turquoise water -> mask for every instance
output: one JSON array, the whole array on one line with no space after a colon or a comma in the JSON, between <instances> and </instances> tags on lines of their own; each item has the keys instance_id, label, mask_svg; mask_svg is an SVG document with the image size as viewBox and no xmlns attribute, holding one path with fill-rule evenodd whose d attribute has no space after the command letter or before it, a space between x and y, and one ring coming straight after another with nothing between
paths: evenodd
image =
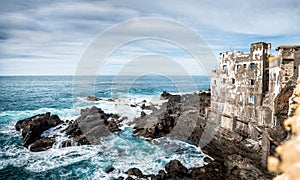
<instances>
[{"instance_id":1,"label":"turquoise water","mask_svg":"<svg viewBox=\"0 0 300 180\"><path fill-rule=\"evenodd\" d=\"M74 95L74 88L77 82L70 76L21 76L7 77L1 76L0 82L0 179L38 179L42 178L57 179L113 179L121 175L125 177L124 172L130 168L137 167L141 169L145 174L158 172L158 170L163 169L166 163L172 159L179 159L187 167L199 166L203 164L203 155L201 150L184 142L161 138L154 144L143 139L132 135L132 128L129 126L124 126L122 132L113 134L96 146L76 146L65 148L54 147L54 148L44 152L33 153L21 146L21 136L20 132L15 131L14 126L17 121L41 113L50 112L54 114L58 114L62 119L76 119L79 115L79 109L95 105L102 108L107 112L116 112L131 118L130 114L123 105L133 102L139 102L144 99L148 101L155 101L154 97L158 97L162 91L175 92L182 92L182 88L177 87L190 87L190 82L185 81L184 77L177 77L172 80L161 76L146 76L136 79L133 83L131 78L123 77L121 81L115 81L116 78L112 76L105 76L97 77L95 83L86 85L87 88L94 89L93 94L88 94L91 92L82 92L78 94ZM205 76L196 76L192 79L197 90L209 89L209 79ZM95 96L105 99L99 102L88 102L83 99L87 95L97 95ZM111 97L117 97L122 100L113 103L104 100ZM104 171L113 166L115 169L112 173L108 174ZM140 113L138 109L131 109L133 116ZM194 88L185 88L186 92ZM74 101L78 102L74 109ZM130 88L126 90L125 86Z\"/></svg>"}]
</instances>

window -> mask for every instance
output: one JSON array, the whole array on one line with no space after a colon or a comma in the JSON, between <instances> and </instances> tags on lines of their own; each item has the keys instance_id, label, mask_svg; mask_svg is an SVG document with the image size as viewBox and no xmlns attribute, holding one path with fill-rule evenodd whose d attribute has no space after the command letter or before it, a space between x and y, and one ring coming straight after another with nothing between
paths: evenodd
<instances>
[{"instance_id":1,"label":"window","mask_svg":"<svg viewBox=\"0 0 300 180\"><path fill-rule=\"evenodd\" d=\"M245 64L243 64L243 67L246 68L248 66Z\"/></svg>"},{"instance_id":2,"label":"window","mask_svg":"<svg viewBox=\"0 0 300 180\"><path fill-rule=\"evenodd\" d=\"M227 65L223 65L223 70L227 70Z\"/></svg>"},{"instance_id":3,"label":"window","mask_svg":"<svg viewBox=\"0 0 300 180\"><path fill-rule=\"evenodd\" d=\"M240 69L241 65L239 63L237 66L237 69Z\"/></svg>"},{"instance_id":4,"label":"window","mask_svg":"<svg viewBox=\"0 0 300 180\"><path fill-rule=\"evenodd\" d=\"M255 80L251 79L250 82L251 85L254 85L255 84Z\"/></svg>"},{"instance_id":5,"label":"window","mask_svg":"<svg viewBox=\"0 0 300 180\"><path fill-rule=\"evenodd\" d=\"M214 85L216 85L216 80L214 80Z\"/></svg>"},{"instance_id":6,"label":"window","mask_svg":"<svg viewBox=\"0 0 300 180\"><path fill-rule=\"evenodd\" d=\"M232 84L235 84L235 80L236 79L232 78Z\"/></svg>"},{"instance_id":7,"label":"window","mask_svg":"<svg viewBox=\"0 0 300 180\"><path fill-rule=\"evenodd\" d=\"M254 70L255 68L255 63L251 63L251 69Z\"/></svg>"},{"instance_id":8,"label":"window","mask_svg":"<svg viewBox=\"0 0 300 180\"><path fill-rule=\"evenodd\" d=\"M223 84L227 83L226 82L226 79L224 77L223 79Z\"/></svg>"},{"instance_id":9,"label":"window","mask_svg":"<svg viewBox=\"0 0 300 180\"><path fill-rule=\"evenodd\" d=\"M248 105L253 105L254 103L254 96L249 96L248 103Z\"/></svg>"}]
</instances>

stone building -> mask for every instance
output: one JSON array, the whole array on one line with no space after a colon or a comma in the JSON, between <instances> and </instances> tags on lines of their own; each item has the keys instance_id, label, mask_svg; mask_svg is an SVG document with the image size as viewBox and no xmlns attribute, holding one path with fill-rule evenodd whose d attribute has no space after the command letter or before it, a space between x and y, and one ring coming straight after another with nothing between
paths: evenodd
<instances>
[{"instance_id":1,"label":"stone building","mask_svg":"<svg viewBox=\"0 0 300 180\"><path fill-rule=\"evenodd\" d=\"M259 134L256 127L265 128L276 128L279 119L284 119L288 113L288 100L291 95L299 75L300 55L300 46L280 46L276 48L278 54L275 56L270 54L271 43L259 42L251 44L248 55L241 51L228 51L220 54L220 63L218 68L211 73L211 106L208 110L210 116L216 117L220 123L221 127L231 130L237 131L248 136L253 139L257 139Z\"/></svg>"}]
</instances>

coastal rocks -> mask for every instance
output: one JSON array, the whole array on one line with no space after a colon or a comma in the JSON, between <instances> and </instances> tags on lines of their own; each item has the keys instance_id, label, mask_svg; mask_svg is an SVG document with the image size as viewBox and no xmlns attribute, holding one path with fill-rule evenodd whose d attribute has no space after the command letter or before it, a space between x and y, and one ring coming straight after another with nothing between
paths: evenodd
<instances>
[{"instance_id":1,"label":"coastal rocks","mask_svg":"<svg viewBox=\"0 0 300 180\"><path fill-rule=\"evenodd\" d=\"M172 95L168 93L167 92L168 96L164 97L164 92L161 97L162 97L169 100L168 101L162 104L160 110L156 110L154 109L152 113L150 115L146 116L146 114L142 113L140 118L136 119L137 124L136 124L134 133L138 134L147 138L152 138L150 139L158 138L170 133L173 128L176 124L176 122L179 116L178 115L180 112L180 95L179 98L174 98L178 96L176 95ZM143 110L147 107L142 107Z\"/></svg>"},{"instance_id":2,"label":"coastal rocks","mask_svg":"<svg viewBox=\"0 0 300 180\"><path fill-rule=\"evenodd\" d=\"M172 177L177 178L177 177L182 178L187 175L188 169L182 165L180 161L176 160L171 160L170 162L166 164L165 169L168 175Z\"/></svg>"},{"instance_id":3,"label":"coastal rocks","mask_svg":"<svg viewBox=\"0 0 300 180\"><path fill-rule=\"evenodd\" d=\"M165 180L182 179L213 179L217 180L220 179L224 179L228 176L225 175L226 170L223 163L217 160L210 163L202 167L196 167L188 169L184 166L181 163L181 162L175 159L176 160L171 160L170 162L165 165L165 169L158 172L158 174L154 174L144 175L141 170L137 168L133 168L129 169L126 173L129 175L128 179L135 179L134 177L141 179Z\"/></svg>"},{"instance_id":4,"label":"coastal rocks","mask_svg":"<svg viewBox=\"0 0 300 180\"><path fill-rule=\"evenodd\" d=\"M262 152L253 147L253 148L249 147L247 141L237 133L229 131L223 129L223 130L218 129L217 132L209 143L204 147L202 149L203 152L214 158L213 162L218 161L220 164L222 169L224 169L222 176L226 179L271 179L273 176L273 174L269 173L266 168L262 164Z\"/></svg>"},{"instance_id":5,"label":"coastal rocks","mask_svg":"<svg viewBox=\"0 0 300 180\"><path fill-rule=\"evenodd\" d=\"M122 121L117 114L107 114L100 108L94 107L83 109L81 111L81 116L74 120L69 121L63 125L67 128L62 128L58 126L64 122L56 115L51 115L49 112L45 114L41 114L22 120L18 121L15 126L16 130L18 131L22 130L22 145L26 147L31 151L37 152L38 151L43 151L51 148L55 142L55 137L60 135L51 136L47 137L42 133L49 129L57 126L60 131L65 133L69 139L61 143L61 147L65 147L75 145L99 144L101 140L109 135L113 132L121 131L120 126Z\"/></svg>"},{"instance_id":6,"label":"coastal rocks","mask_svg":"<svg viewBox=\"0 0 300 180\"><path fill-rule=\"evenodd\" d=\"M87 96L86 99L88 101L100 101L103 99L99 98L95 97L96 96Z\"/></svg>"},{"instance_id":7,"label":"coastal rocks","mask_svg":"<svg viewBox=\"0 0 300 180\"><path fill-rule=\"evenodd\" d=\"M160 97L160 99L165 100L170 99L168 98L172 95L171 94L165 91L164 90Z\"/></svg>"},{"instance_id":8,"label":"coastal rocks","mask_svg":"<svg viewBox=\"0 0 300 180\"><path fill-rule=\"evenodd\" d=\"M154 109L150 115L141 114L141 117L134 120L135 128L134 133L145 137L153 139L168 135L169 136L181 140L187 140L187 139L195 127L200 117L203 117L205 112L205 108L210 105L210 92L202 91L204 92L182 95L173 95L164 91L161 95L161 99L168 100L162 104L159 110Z\"/></svg>"},{"instance_id":9,"label":"coastal rocks","mask_svg":"<svg viewBox=\"0 0 300 180\"><path fill-rule=\"evenodd\" d=\"M129 176L133 175L139 178L142 178L143 176L143 174L141 170L137 168L130 168L127 172L127 173Z\"/></svg>"},{"instance_id":10,"label":"coastal rocks","mask_svg":"<svg viewBox=\"0 0 300 180\"><path fill-rule=\"evenodd\" d=\"M45 151L46 150L52 148L52 146L55 142L55 138L51 137L52 138L48 137L43 137L40 139L36 140L33 144L29 146L29 150L33 152Z\"/></svg>"},{"instance_id":11,"label":"coastal rocks","mask_svg":"<svg viewBox=\"0 0 300 180\"><path fill-rule=\"evenodd\" d=\"M180 105L179 103L172 100L167 101L169 102L164 103L159 111L153 111L150 115L146 116L142 113L140 118L137 118L135 121L137 122L134 133L152 139L161 137L171 132L171 131L176 124L176 122L178 118L178 114L180 111Z\"/></svg>"},{"instance_id":12,"label":"coastal rocks","mask_svg":"<svg viewBox=\"0 0 300 180\"><path fill-rule=\"evenodd\" d=\"M18 121L15 126L16 130L18 131L22 130L22 145L26 147L34 143L33 147L31 147L37 151L40 149L42 150L51 148L51 146L55 142L49 139L43 138L41 136L44 131L52 127L54 127L62 123L63 123L57 115L51 115L49 112L45 114L41 114L22 120ZM39 148L40 145L45 145L45 147L41 147Z\"/></svg>"},{"instance_id":13,"label":"coastal rocks","mask_svg":"<svg viewBox=\"0 0 300 180\"><path fill-rule=\"evenodd\" d=\"M67 128L65 130L66 134L70 137L72 138L81 145L90 144L99 144L102 139L102 138L106 137L112 133L110 132L114 132L121 131L120 126L120 122L122 122L118 120L119 116L115 114L108 114L104 112L101 108L97 108L96 106L92 106L94 107L83 109L81 111L81 115L75 121L71 122Z\"/></svg>"},{"instance_id":14,"label":"coastal rocks","mask_svg":"<svg viewBox=\"0 0 300 180\"><path fill-rule=\"evenodd\" d=\"M223 162L221 162L217 160L214 161L202 167L197 167L189 169L190 172L188 180L189 179L213 179L217 180L222 179L226 179L226 177L225 173L226 169L225 170Z\"/></svg>"},{"instance_id":15,"label":"coastal rocks","mask_svg":"<svg viewBox=\"0 0 300 180\"><path fill-rule=\"evenodd\" d=\"M175 102L180 102L181 98L181 96L179 95L173 95L165 91L161 94L160 99L163 100L167 100Z\"/></svg>"}]
</instances>

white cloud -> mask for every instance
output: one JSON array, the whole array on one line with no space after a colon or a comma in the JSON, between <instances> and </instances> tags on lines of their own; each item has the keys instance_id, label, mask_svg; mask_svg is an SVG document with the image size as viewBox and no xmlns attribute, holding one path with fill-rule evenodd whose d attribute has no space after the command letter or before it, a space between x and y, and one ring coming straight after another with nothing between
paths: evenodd
<instances>
[{"instance_id":1,"label":"white cloud","mask_svg":"<svg viewBox=\"0 0 300 180\"><path fill-rule=\"evenodd\" d=\"M81 55L95 37L104 30L122 21L142 17L160 17L173 19L191 27L205 39L216 55L220 51L224 51L230 48L248 50L251 43L257 41L267 41L273 43L273 48L278 45L283 44L299 43L300 39L299 31L300 27L298 21L300 17L300 2L293 0L279 1L281 0L263 1L256 0L250 1L226 0L215 1L205 0L199 1L195 0L181 1L138 1L134 0L118 1L87 1L79 0L75 1L65 0L53 2L33 1L22 2L11 0L3 0L0 4L0 74L16 74L22 66L23 74L52 74L73 74ZM156 44L138 43L124 48L118 52L119 57L110 63L118 63L121 56L132 57L153 51L157 53L185 58L176 48L164 45L164 43ZM130 37L130 28L136 28L143 32L149 32L161 27L142 26L138 24L110 37L111 44L123 37ZM179 33L171 27L162 26L162 31L173 33ZM187 40L188 36L184 34L178 34L178 38ZM190 46L197 47L196 43L190 38ZM55 68L55 73L48 70L47 66ZM120 67L115 64L109 67ZM30 61L32 65L25 65ZM211 67L216 66L212 63Z\"/></svg>"}]
</instances>

